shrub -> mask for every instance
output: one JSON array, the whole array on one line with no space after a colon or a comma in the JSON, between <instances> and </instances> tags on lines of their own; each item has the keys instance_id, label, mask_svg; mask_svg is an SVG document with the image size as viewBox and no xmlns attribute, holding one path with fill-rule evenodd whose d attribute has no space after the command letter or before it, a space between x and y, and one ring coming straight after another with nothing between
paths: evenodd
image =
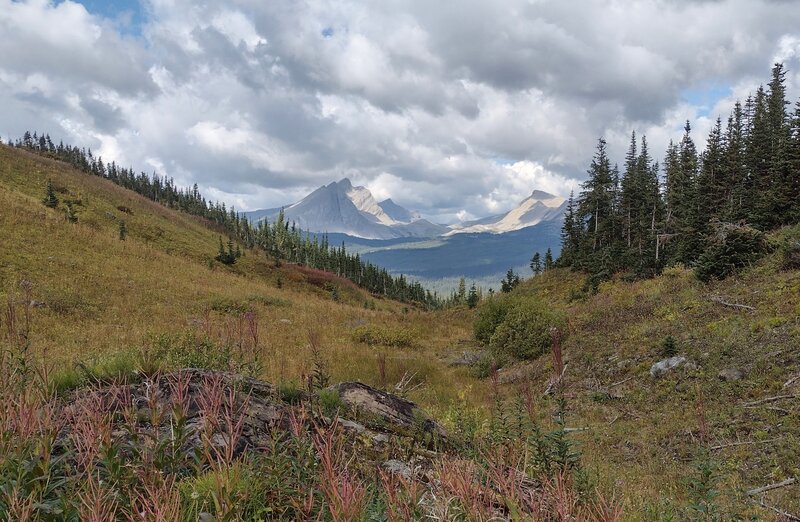
<instances>
[{"instance_id":1,"label":"shrub","mask_svg":"<svg viewBox=\"0 0 800 522\"><path fill-rule=\"evenodd\" d=\"M549 350L551 345L551 328L556 327L561 331L565 331L565 319L534 298L518 300L507 313L502 323L497 327L490 340L490 346L495 353L508 355L520 359L530 359L538 357Z\"/></svg>"},{"instance_id":2,"label":"shrub","mask_svg":"<svg viewBox=\"0 0 800 522\"><path fill-rule=\"evenodd\" d=\"M478 311L477 318L473 326L475 338L481 342L488 343L497 328L504 320L512 304L512 299L506 296L494 296L483 303L479 306Z\"/></svg>"},{"instance_id":3,"label":"shrub","mask_svg":"<svg viewBox=\"0 0 800 522\"><path fill-rule=\"evenodd\" d=\"M724 223L717 221L712 223L713 232L709 238L707 247L698 260L695 273L701 281L707 282L713 279L722 279L730 275L740 268L744 267L756 260L767 251L767 245L764 234L756 229L744 223Z\"/></svg>"},{"instance_id":4,"label":"shrub","mask_svg":"<svg viewBox=\"0 0 800 522\"><path fill-rule=\"evenodd\" d=\"M298 384L294 381L290 381L279 384L278 389L278 394L281 400L290 404L299 404L304 397L304 393Z\"/></svg>"},{"instance_id":5,"label":"shrub","mask_svg":"<svg viewBox=\"0 0 800 522\"><path fill-rule=\"evenodd\" d=\"M484 379L489 377L493 371L503 367L505 362L500 354L485 354L473 364L470 367L470 374L479 379Z\"/></svg>"},{"instance_id":6,"label":"shrub","mask_svg":"<svg viewBox=\"0 0 800 522\"><path fill-rule=\"evenodd\" d=\"M373 325L364 325L356 328L353 332L353 339L358 342L373 346L378 345L392 347L409 347L413 345L413 334L404 328L396 328Z\"/></svg>"},{"instance_id":7,"label":"shrub","mask_svg":"<svg viewBox=\"0 0 800 522\"><path fill-rule=\"evenodd\" d=\"M787 238L781 242L779 249L780 254L781 268L785 270L795 270L800 269L800 239L794 238Z\"/></svg>"}]
</instances>

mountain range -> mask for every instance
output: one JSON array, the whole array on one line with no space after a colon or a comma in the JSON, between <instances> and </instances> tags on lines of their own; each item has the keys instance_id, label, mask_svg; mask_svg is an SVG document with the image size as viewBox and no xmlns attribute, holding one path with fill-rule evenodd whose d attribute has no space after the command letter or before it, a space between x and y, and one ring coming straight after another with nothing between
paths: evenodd
<instances>
[{"instance_id":1,"label":"mountain range","mask_svg":"<svg viewBox=\"0 0 800 522\"><path fill-rule=\"evenodd\" d=\"M506 212L481 219L448 225L434 223L390 200L377 201L366 187L353 185L348 178L319 187L300 201L283 207L259 210L245 213L251 221L257 222L265 219L274 223L282 209L286 220L313 234L327 234L332 244L344 243L349 250L356 251L365 259L396 273L402 273L424 280L432 280L465 276L475 279L491 278L503 273L509 268L520 269L526 266L533 253L550 248L556 256L560 245L559 233L566 206L565 199L536 189L516 207Z\"/></svg>"}]
</instances>

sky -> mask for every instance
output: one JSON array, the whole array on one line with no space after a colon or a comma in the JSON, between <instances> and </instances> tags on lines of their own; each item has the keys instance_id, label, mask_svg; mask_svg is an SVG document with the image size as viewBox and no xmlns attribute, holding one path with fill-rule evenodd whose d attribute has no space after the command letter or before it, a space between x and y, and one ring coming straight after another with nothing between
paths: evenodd
<instances>
[{"instance_id":1,"label":"sky","mask_svg":"<svg viewBox=\"0 0 800 522\"><path fill-rule=\"evenodd\" d=\"M389 198L440 223L480 217L509 210L536 188L564 196L579 190L599 137L607 139L613 159L621 163L632 132L647 136L651 152L660 159L670 139L679 140L686 119L700 148L717 115L725 119L732 105L768 81L773 62L785 62L791 100L800 98L800 6L793 0L404 0L359 1L266 0L0 0L0 138L19 137L27 130L50 133L54 140L89 147L106 161L174 177L182 185L197 183L206 196L245 211L291 204L319 186L346 177L369 188L378 199Z\"/></svg>"}]
</instances>

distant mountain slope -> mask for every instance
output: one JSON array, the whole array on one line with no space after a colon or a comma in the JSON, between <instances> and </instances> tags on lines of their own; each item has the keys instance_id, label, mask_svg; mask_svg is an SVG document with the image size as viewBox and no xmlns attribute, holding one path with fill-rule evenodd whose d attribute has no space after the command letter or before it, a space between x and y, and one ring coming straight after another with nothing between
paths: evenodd
<instances>
[{"instance_id":1,"label":"distant mountain slope","mask_svg":"<svg viewBox=\"0 0 800 522\"><path fill-rule=\"evenodd\" d=\"M371 239L390 239L404 237L431 237L445 233L448 228L419 218L419 214L413 213L389 200L378 203L367 188L358 186L354 187L348 178L318 188L300 201L284 208L285 219L294 222L302 229L317 233L340 233L355 237ZM265 219L274 220L281 209L265 209L246 213L247 217L253 221L259 221Z\"/></svg>"},{"instance_id":2,"label":"distant mountain slope","mask_svg":"<svg viewBox=\"0 0 800 522\"><path fill-rule=\"evenodd\" d=\"M395 273L402 273L424 279L433 279L462 276L475 278L504 273L509 268L527 267L533 254L538 251L543 254L550 247L556 257L560 250L560 221L546 221L537 225L510 232L499 234L475 233L461 233L424 242L406 242L386 246L376 242L363 248L362 259L383 267Z\"/></svg>"},{"instance_id":3,"label":"distant mountain slope","mask_svg":"<svg viewBox=\"0 0 800 522\"><path fill-rule=\"evenodd\" d=\"M403 223L410 223L413 221L421 219L420 213L410 211L397 204L390 198L378 203L381 209L395 221Z\"/></svg>"},{"instance_id":4,"label":"distant mountain slope","mask_svg":"<svg viewBox=\"0 0 800 522\"><path fill-rule=\"evenodd\" d=\"M566 202L563 198L538 190L534 190L531 196L522 201L517 207L504 214L453 226L453 230L449 234L490 232L488 233L504 233L530 227L546 221L561 221L566 208Z\"/></svg>"}]
</instances>

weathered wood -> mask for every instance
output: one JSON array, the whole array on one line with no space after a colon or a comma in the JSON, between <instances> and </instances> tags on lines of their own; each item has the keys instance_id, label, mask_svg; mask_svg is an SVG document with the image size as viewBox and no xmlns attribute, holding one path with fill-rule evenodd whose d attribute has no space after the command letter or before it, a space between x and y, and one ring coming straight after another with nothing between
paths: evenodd
<instances>
[{"instance_id":1,"label":"weathered wood","mask_svg":"<svg viewBox=\"0 0 800 522\"><path fill-rule=\"evenodd\" d=\"M790 478L778 483L771 484L757 488L752 489L747 491L747 496L753 496L757 495L773 490L789 486L795 484L798 480L795 478Z\"/></svg>"},{"instance_id":2,"label":"weathered wood","mask_svg":"<svg viewBox=\"0 0 800 522\"><path fill-rule=\"evenodd\" d=\"M798 397L795 395L778 395L780 396L769 397L755 401L748 402L743 404L744 407L753 407L764 403L773 402L780 400L788 399L792 399Z\"/></svg>"},{"instance_id":3,"label":"weathered wood","mask_svg":"<svg viewBox=\"0 0 800 522\"><path fill-rule=\"evenodd\" d=\"M743 441L723 444L715 446L709 447L710 450L714 451L731 447L749 445L753 445L766 444L780 440L780 438L774 438L761 441Z\"/></svg>"},{"instance_id":4,"label":"weathered wood","mask_svg":"<svg viewBox=\"0 0 800 522\"><path fill-rule=\"evenodd\" d=\"M756 310L754 307L747 305L736 303L727 302L718 296L711 296L710 300L723 306L738 309L746 310L751 312Z\"/></svg>"},{"instance_id":5,"label":"weathered wood","mask_svg":"<svg viewBox=\"0 0 800 522\"><path fill-rule=\"evenodd\" d=\"M760 506L766 509L770 510L774 512L784 519L792 521L800 521L800 517L797 516L777 508L766 503L762 500L759 500L758 502Z\"/></svg>"}]
</instances>

